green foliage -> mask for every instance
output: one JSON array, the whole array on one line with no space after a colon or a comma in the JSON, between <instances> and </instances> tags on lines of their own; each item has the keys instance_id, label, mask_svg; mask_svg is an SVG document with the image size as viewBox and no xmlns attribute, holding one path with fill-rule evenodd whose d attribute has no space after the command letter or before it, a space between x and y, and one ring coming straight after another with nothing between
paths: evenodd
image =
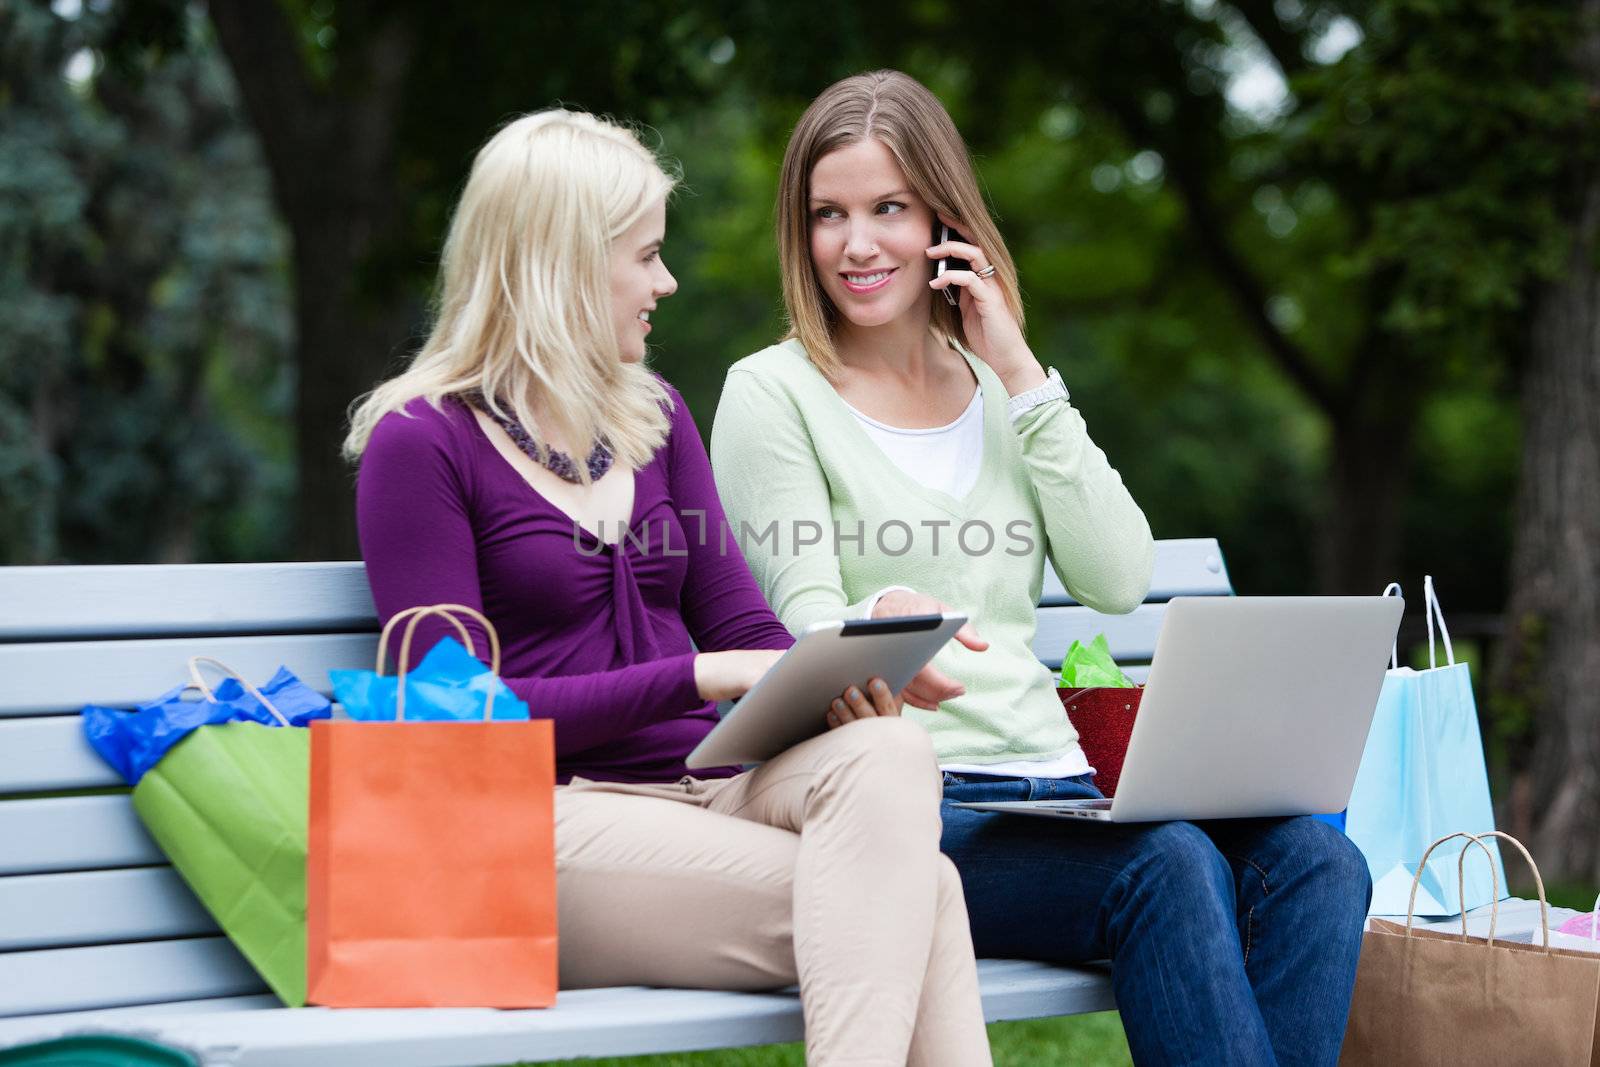
<instances>
[{"instance_id":1,"label":"green foliage","mask_svg":"<svg viewBox=\"0 0 1600 1067\"><path fill-rule=\"evenodd\" d=\"M1500 603L1518 428L1511 392L1527 289L1554 269L1563 205L1560 182L1584 104L1558 57L1573 28L1566 5L1474 0L1196 4L1099 0L976 20L947 0L866 9L829 0L802 8L759 0L709 0L668 9L610 1L576 7L287 1L297 53L313 87L361 99L375 40L399 26L415 34L398 100L391 187L374 193L401 206L359 273L364 294L406 293L423 307L450 209L478 143L507 116L560 102L633 118L687 176L670 216L666 257L682 287L657 313L657 366L682 389L708 430L726 366L782 332L771 210L783 140L808 98L836 76L896 64L935 87L963 128L1022 275L1035 350L1062 370L1094 433L1147 511L1158 536L1219 535L1240 590L1280 593L1310 588L1339 428L1385 394L1405 395L1416 434L1402 571L1431 570L1463 609ZM5 9L0 168L0 538L9 559L255 558L288 552L291 475L288 251L268 198L268 179L206 25L174 0L119 1L65 20L36 5ZM1228 103L1227 82L1247 54L1283 72L1291 90L1276 113L1248 114ZM73 90L59 72L84 47L103 56L95 77ZM1329 62L1316 56L1337 19L1353 27L1350 50ZM1313 390L1268 346L1268 332L1303 357Z\"/></svg>"},{"instance_id":2,"label":"green foliage","mask_svg":"<svg viewBox=\"0 0 1600 1067\"><path fill-rule=\"evenodd\" d=\"M1332 66L1307 72L1293 83L1304 102L1286 140L1286 156L1304 173L1335 176L1368 221L1342 264L1352 274L1383 280L1387 288L1379 305L1381 327L1403 335L1454 371L1504 357L1530 284L1556 274L1567 243L1562 201L1569 169L1578 157L1587 107L1586 93L1562 58L1579 30L1575 6L1516 3L1505 0L1390 0L1372 7L1362 44Z\"/></svg>"},{"instance_id":3,"label":"green foliage","mask_svg":"<svg viewBox=\"0 0 1600 1067\"><path fill-rule=\"evenodd\" d=\"M290 317L284 281L285 249L252 137L231 106L229 76L214 51L199 46L164 55L158 45L128 44L113 17L88 10L69 20L35 4L0 7L0 345L0 561L13 562L251 558L284 536L277 522L290 488L283 475L289 376L285 365Z\"/></svg>"},{"instance_id":4,"label":"green foliage","mask_svg":"<svg viewBox=\"0 0 1600 1067\"><path fill-rule=\"evenodd\" d=\"M1600 902L1597 898L1597 888L1594 884L1582 882L1559 882L1545 885L1549 905L1556 907L1570 908L1578 911L1593 912L1600 906ZM1528 876L1520 873L1508 874L1509 892L1513 895L1527 899L1537 899L1537 887ZM1539 934L1535 931L1533 941L1538 942Z\"/></svg>"}]
</instances>

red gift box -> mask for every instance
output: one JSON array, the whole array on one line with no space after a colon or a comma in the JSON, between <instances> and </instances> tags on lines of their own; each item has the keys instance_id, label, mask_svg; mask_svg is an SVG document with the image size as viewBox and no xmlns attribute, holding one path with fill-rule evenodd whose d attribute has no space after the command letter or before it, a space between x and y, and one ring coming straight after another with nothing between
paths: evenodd
<instances>
[{"instance_id":1,"label":"red gift box","mask_svg":"<svg viewBox=\"0 0 1600 1067\"><path fill-rule=\"evenodd\" d=\"M1096 687L1083 689L1058 689L1058 695L1070 721L1079 734L1079 741L1089 765L1096 770L1095 784L1107 798L1114 795L1142 694L1142 688L1110 687Z\"/></svg>"}]
</instances>

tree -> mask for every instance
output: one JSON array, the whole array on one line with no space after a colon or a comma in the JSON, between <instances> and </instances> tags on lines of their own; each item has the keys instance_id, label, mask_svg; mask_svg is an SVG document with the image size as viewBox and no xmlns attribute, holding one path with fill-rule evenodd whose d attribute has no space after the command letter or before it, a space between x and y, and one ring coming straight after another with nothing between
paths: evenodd
<instances>
[{"instance_id":1,"label":"tree","mask_svg":"<svg viewBox=\"0 0 1600 1067\"><path fill-rule=\"evenodd\" d=\"M501 119L560 101L660 124L674 134L665 149L692 161L690 187L711 174L742 198L724 228L691 194L675 210L720 288L666 305L664 321L695 298L703 303L664 336L664 365L680 377L704 422L721 364L775 332L774 294L765 225L777 152L806 99L835 76L895 63L936 86L983 157L1006 161L988 177L1023 245L1040 249L1028 273L1029 300L1067 324L1040 329L1043 344L1094 348L1118 370L1086 368L1133 408L1154 404L1183 421L1185 457L1163 443L1148 494L1156 510L1209 518L1227 511L1231 550L1272 569L1280 589L1315 559L1322 589L1373 589L1399 571L1418 424L1449 391L1481 393L1505 359L1507 325L1549 230L1540 208L1546 158L1514 150L1538 109L1524 84L1550 42L1547 8L1488 0L1193 4L1105 1L975 20L955 3L926 2L864 14L857 4L788 5L712 0L666 11L621 3L557 8L215 0L210 13L271 166L274 192L292 236L297 334L298 555L353 555L350 471L336 459L346 405L397 364L419 337L438 245L474 148ZM1229 66L1251 48L1278 66L1292 89L1281 114L1250 118L1226 101ZM1136 270L1120 289L1084 287L1111 274L1060 240L1085 231ZM1189 474L1201 469L1231 504L1197 501ZM1232 456L1218 428L1244 426L1252 455ZM1336 22L1356 44L1340 57L1323 49ZM150 0L136 7L182 11L172 0ZM1179 391L1209 391L1187 408Z\"/></svg>"},{"instance_id":2,"label":"tree","mask_svg":"<svg viewBox=\"0 0 1600 1067\"><path fill-rule=\"evenodd\" d=\"M1152 150L1164 184L1184 214L1187 233L1168 252L1203 265L1248 337L1235 356L1266 359L1326 423L1325 507L1316 531L1317 584L1326 592L1372 592L1400 570L1402 533L1418 424L1427 404L1446 386L1508 362L1526 284L1550 263L1553 221L1542 193L1552 185L1557 122L1540 86L1548 55L1566 28L1561 5L1515 5L1496 0L1389 0L1357 4L1239 2L1229 4L1105 3L1027 10L1005 20L961 21L971 63L967 128L983 146L1063 101L1104 117L1122 134L1124 159ZM1282 114L1255 120L1233 113L1222 93L1236 52L1251 45L1270 58L1290 87ZM1358 42L1338 58L1315 58L1335 19ZM958 15L924 14L912 53L950 30Z\"/></svg>"},{"instance_id":3,"label":"tree","mask_svg":"<svg viewBox=\"0 0 1600 1067\"><path fill-rule=\"evenodd\" d=\"M1528 835L1548 877L1600 883L1600 843L1593 830L1600 821L1600 506L1600 158L1594 148L1600 141L1600 0L1582 0L1580 26L1557 56L1570 55L1576 68L1574 110L1562 195L1554 201L1563 214L1567 238L1559 274L1537 289L1528 326L1527 358L1521 369L1523 425L1522 469L1516 504L1507 636L1495 666L1495 709L1512 737L1513 790L1502 809L1518 835Z\"/></svg>"},{"instance_id":4,"label":"tree","mask_svg":"<svg viewBox=\"0 0 1600 1067\"><path fill-rule=\"evenodd\" d=\"M66 18L37 3L0 6L0 371L0 560L7 562L183 560L250 557L272 534L272 517L287 493L270 482L271 418L286 414L280 244L251 134L232 111L231 84L216 56L181 46L194 20L169 25L178 42L130 33L119 15L90 9ZM260 520L253 531L235 520L243 513Z\"/></svg>"},{"instance_id":5,"label":"tree","mask_svg":"<svg viewBox=\"0 0 1600 1067\"><path fill-rule=\"evenodd\" d=\"M648 118L663 98L688 103L703 93L714 71L703 50L708 13L620 3L496 7L357 0L303 4L213 0L209 11L270 166L274 195L292 236L298 384L295 422L298 488L296 551L302 558L323 559L356 555L351 472L339 457L347 406L398 365L423 329L428 288L453 199L477 146L497 124L518 113L560 103Z\"/></svg>"}]
</instances>

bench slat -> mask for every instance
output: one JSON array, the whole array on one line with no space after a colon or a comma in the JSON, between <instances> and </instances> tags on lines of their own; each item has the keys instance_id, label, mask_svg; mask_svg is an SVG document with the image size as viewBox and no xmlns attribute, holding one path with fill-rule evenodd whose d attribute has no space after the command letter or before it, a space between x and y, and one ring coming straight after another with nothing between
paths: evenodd
<instances>
[{"instance_id":1,"label":"bench slat","mask_svg":"<svg viewBox=\"0 0 1600 1067\"><path fill-rule=\"evenodd\" d=\"M74 1012L62 1012L39 1016L15 1017L0 1020L0 1048L5 1046L12 1032L20 1033L35 1020L64 1029L85 1023L88 1030L101 1021L113 1023L117 1020L134 1020L165 1015L193 1015L283 1009L281 1001L271 993L177 1001Z\"/></svg>"},{"instance_id":2,"label":"bench slat","mask_svg":"<svg viewBox=\"0 0 1600 1067\"><path fill-rule=\"evenodd\" d=\"M39 640L99 637L137 638L170 635L239 635L257 633L356 631L376 628L376 616L361 561L313 563L22 567L0 568L0 640ZM1180 595L1227 595L1232 589L1218 542L1211 538L1158 540L1150 600L1161 601ZM1054 606L1074 603L1051 568L1046 568L1041 605Z\"/></svg>"},{"instance_id":3,"label":"bench slat","mask_svg":"<svg viewBox=\"0 0 1600 1067\"><path fill-rule=\"evenodd\" d=\"M126 786L118 774L94 752L83 735L80 715L70 714L8 720L0 717L0 794L52 790ZM0 800L0 808L11 802Z\"/></svg>"},{"instance_id":4,"label":"bench slat","mask_svg":"<svg viewBox=\"0 0 1600 1067\"><path fill-rule=\"evenodd\" d=\"M0 1017L229 996L265 992L265 984L225 937L209 937L124 944L0 953Z\"/></svg>"},{"instance_id":5,"label":"bench slat","mask_svg":"<svg viewBox=\"0 0 1600 1067\"><path fill-rule=\"evenodd\" d=\"M792 993L750 994L630 988L562 992L554 1011L495 1011L479 1009L408 1011L302 1009L179 1013L101 1012L0 1022L0 1045L89 1027L138 1032L159 1042L195 1050L203 1061L247 1067L305 1067L330 1063L359 1067L450 1067L576 1057L620 1056L800 1040L801 1034L799 999ZM992 1021L1111 1009L1114 1005L1104 967L1058 968L1023 961L985 960L978 963L986 1018Z\"/></svg>"},{"instance_id":6,"label":"bench slat","mask_svg":"<svg viewBox=\"0 0 1600 1067\"><path fill-rule=\"evenodd\" d=\"M0 677L7 681L0 693L0 716L37 715L77 711L88 703L127 708L164 692L187 678L187 658L197 655L214 656L259 685L285 664L307 684L326 694L330 691L327 670L352 667L371 669L376 652L376 633L346 634L189 638L88 642L58 642L0 645Z\"/></svg>"},{"instance_id":7,"label":"bench slat","mask_svg":"<svg viewBox=\"0 0 1600 1067\"><path fill-rule=\"evenodd\" d=\"M129 796L119 795L0 801L0 841L6 844L0 851L0 876L24 875L158 865L167 862L163 854L146 833L133 810Z\"/></svg>"},{"instance_id":8,"label":"bench slat","mask_svg":"<svg viewBox=\"0 0 1600 1067\"><path fill-rule=\"evenodd\" d=\"M0 878L0 951L67 947L218 934L216 924L172 867L158 867Z\"/></svg>"},{"instance_id":9,"label":"bench slat","mask_svg":"<svg viewBox=\"0 0 1600 1067\"><path fill-rule=\"evenodd\" d=\"M361 561L320 563L0 567L0 640L306 632L375 629L376 615Z\"/></svg>"},{"instance_id":10,"label":"bench slat","mask_svg":"<svg viewBox=\"0 0 1600 1067\"><path fill-rule=\"evenodd\" d=\"M1200 595L1230 595L1233 591L1218 541L1213 538L1160 540L1156 542L1154 570L1150 589L1146 597L1147 602L1163 602L1177 596ZM1065 591L1052 566L1045 567L1040 606L1064 606L1078 603Z\"/></svg>"},{"instance_id":11,"label":"bench slat","mask_svg":"<svg viewBox=\"0 0 1600 1067\"><path fill-rule=\"evenodd\" d=\"M1100 632L1105 634L1113 657L1119 665L1147 664L1151 659L1165 610L1165 604L1144 604L1127 615L1104 615L1082 607L1060 607L1040 608L1037 613L1037 629L1033 645L1034 655L1053 669L1059 667L1073 640L1087 642Z\"/></svg>"}]
</instances>

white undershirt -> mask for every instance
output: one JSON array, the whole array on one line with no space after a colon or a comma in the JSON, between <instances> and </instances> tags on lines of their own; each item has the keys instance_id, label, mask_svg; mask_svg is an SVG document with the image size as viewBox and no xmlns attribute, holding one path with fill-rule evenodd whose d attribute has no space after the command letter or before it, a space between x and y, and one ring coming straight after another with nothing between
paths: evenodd
<instances>
[{"instance_id":1,"label":"white undershirt","mask_svg":"<svg viewBox=\"0 0 1600 1067\"><path fill-rule=\"evenodd\" d=\"M939 491L957 500L965 498L979 478L983 453L983 401L981 387L975 387L973 398L957 420L940 428L910 429L888 426L847 405L871 440L907 476L927 488ZM1076 745L1065 754L1042 760L1020 760L987 765L967 764L942 764L943 771L1020 777L1057 778L1071 777L1092 773L1082 749ZM870 618L871 604L888 589L875 595L866 610Z\"/></svg>"},{"instance_id":2,"label":"white undershirt","mask_svg":"<svg viewBox=\"0 0 1600 1067\"><path fill-rule=\"evenodd\" d=\"M981 387L975 387L973 398L954 422L936 428L912 429L894 427L878 421L846 404L871 439L902 472L923 486L946 494L957 500L963 499L977 482L983 454L983 403Z\"/></svg>"}]
</instances>

